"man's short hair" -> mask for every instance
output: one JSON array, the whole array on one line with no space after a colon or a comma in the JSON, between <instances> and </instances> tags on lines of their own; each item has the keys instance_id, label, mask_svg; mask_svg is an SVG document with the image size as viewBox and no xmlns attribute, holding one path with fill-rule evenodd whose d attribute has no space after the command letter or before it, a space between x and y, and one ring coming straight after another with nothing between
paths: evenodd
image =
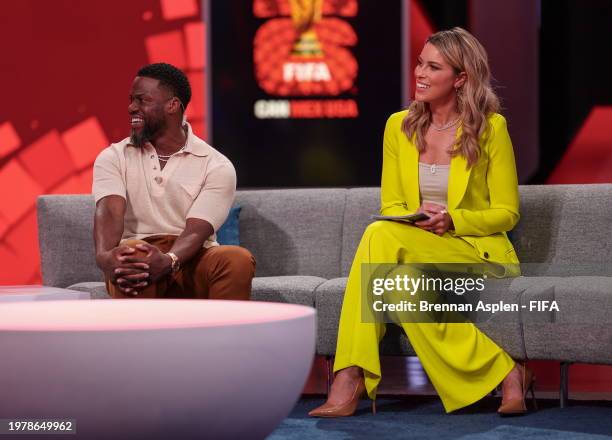
<instances>
[{"instance_id":1,"label":"man's short hair","mask_svg":"<svg viewBox=\"0 0 612 440\"><path fill-rule=\"evenodd\" d=\"M137 76L151 78L159 80L161 86L168 88L181 102L183 106L183 110L185 110L191 99L191 87L188 79L184 73L181 70L170 64L164 63L155 63L144 66L138 71Z\"/></svg>"}]
</instances>

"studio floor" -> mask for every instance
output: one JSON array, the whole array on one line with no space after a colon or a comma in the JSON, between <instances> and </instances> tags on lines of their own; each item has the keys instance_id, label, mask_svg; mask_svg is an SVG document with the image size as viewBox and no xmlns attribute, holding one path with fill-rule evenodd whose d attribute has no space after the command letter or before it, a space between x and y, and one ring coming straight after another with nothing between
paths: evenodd
<instances>
[{"instance_id":1,"label":"studio floor","mask_svg":"<svg viewBox=\"0 0 612 440\"><path fill-rule=\"evenodd\" d=\"M559 406L559 362L544 362L532 361L529 365L536 373L538 378L536 390L539 410L520 417L502 418L496 413L501 397L488 397L469 407L451 414L446 414L434 389L416 358L382 357L383 379L380 385L376 416L371 414L368 401L363 400L356 415L352 417L333 419L317 419L308 417L308 411L324 402L326 370L324 357L317 356L304 394L288 416L269 438L270 440L319 439L331 440L352 439L428 439L497 440L520 439L575 440L595 440L612 439L612 366L574 365L570 368L570 404L562 410Z\"/></svg>"},{"instance_id":2,"label":"studio floor","mask_svg":"<svg viewBox=\"0 0 612 440\"><path fill-rule=\"evenodd\" d=\"M576 440L595 440L612 439L612 402L603 400L594 401L572 400L567 408L560 409L556 399L538 399L539 410L523 416L502 418L496 412L500 398L488 397L474 405L451 414L446 414L437 396L421 396L394 397L377 399L377 414L371 414L368 400L363 400L355 416L345 418L327 419L310 418L307 414L309 410L319 405L324 401L323 397L301 398L290 414L270 436L268 440L319 439L331 440L352 439L429 439L496 440L519 439Z\"/></svg>"}]
</instances>

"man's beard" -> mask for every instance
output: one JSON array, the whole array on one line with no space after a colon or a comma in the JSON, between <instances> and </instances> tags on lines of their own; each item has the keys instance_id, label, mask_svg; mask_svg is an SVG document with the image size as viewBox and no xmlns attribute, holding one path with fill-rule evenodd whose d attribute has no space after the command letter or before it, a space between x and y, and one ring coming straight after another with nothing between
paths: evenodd
<instances>
[{"instance_id":1,"label":"man's beard","mask_svg":"<svg viewBox=\"0 0 612 440\"><path fill-rule=\"evenodd\" d=\"M162 131L163 127L163 122L155 121L151 123L145 120L142 130L138 131L132 127L130 137L130 143L135 146L140 148L153 139L155 135Z\"/></svg>"}]
</instances>

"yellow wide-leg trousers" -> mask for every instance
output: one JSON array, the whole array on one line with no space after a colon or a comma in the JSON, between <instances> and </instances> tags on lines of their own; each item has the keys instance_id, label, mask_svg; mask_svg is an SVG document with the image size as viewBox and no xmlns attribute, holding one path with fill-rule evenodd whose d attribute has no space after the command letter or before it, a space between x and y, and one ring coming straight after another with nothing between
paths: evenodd
<instances>
[{"instance_id":1,"label":"yellow wide-leg trousers","mask_svg":"<svg viewBox=\"0 0 612 440\"><path fill-rule=\"evenodd\" d=\"M370 398L375 400L377 387L381 378L379 344L385 333L385 323L363 321L361 310L361 272L363 263L483 263L476 251L469 243L448 233L440 236L411 225L388 221L378 221L368 226L358 247L348 279L341 313L334 368L335 372L353 365L363 368L366 388ZM438 393L447 413L466 406L483 398L501 382L514 366L513 359L472 323L423 323L401 322L402 326L423 367Z\"/></svg>"}]
</instances>

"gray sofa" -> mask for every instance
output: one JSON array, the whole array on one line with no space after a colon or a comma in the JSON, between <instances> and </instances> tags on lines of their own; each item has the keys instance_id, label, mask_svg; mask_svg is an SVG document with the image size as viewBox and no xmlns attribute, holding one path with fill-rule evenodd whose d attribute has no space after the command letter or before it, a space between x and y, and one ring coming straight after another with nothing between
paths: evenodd
<instances>
[{"instance_id":1,"label":"gray sofa","mask_svg":"<svg viewBox=\"0 0 612 440\"><path fill-rule=\"evenodd\" d=\"M561 308L545 321L523 319L522 315L487 320L476 324L514 357L562 361L561 405L566 402L568 365L573 362L612 364L612 198L612 185L521 186L521 221L511 235L526 276L496 281L485 292L506 301L527 304L530 300L543 299L556 300ZM372 215L379 209L379 189L374 188L332 189L239 190L236 202L243 206L240 218L240 240L257 258L257 275L253 283L253 300L286 302L316 307L318 314L317 354L326 356L329 367L335 351L338 321L346 279L358 242ZM43 281L45 285L63 287L90 292L93 298L108 298L94 259L92 233L94 206L92 196L41 196L38 201L38 222ZM390 325L381 347L383 355L415 355L409 343L398 327Z\"/></svg>"}]
</instances>

